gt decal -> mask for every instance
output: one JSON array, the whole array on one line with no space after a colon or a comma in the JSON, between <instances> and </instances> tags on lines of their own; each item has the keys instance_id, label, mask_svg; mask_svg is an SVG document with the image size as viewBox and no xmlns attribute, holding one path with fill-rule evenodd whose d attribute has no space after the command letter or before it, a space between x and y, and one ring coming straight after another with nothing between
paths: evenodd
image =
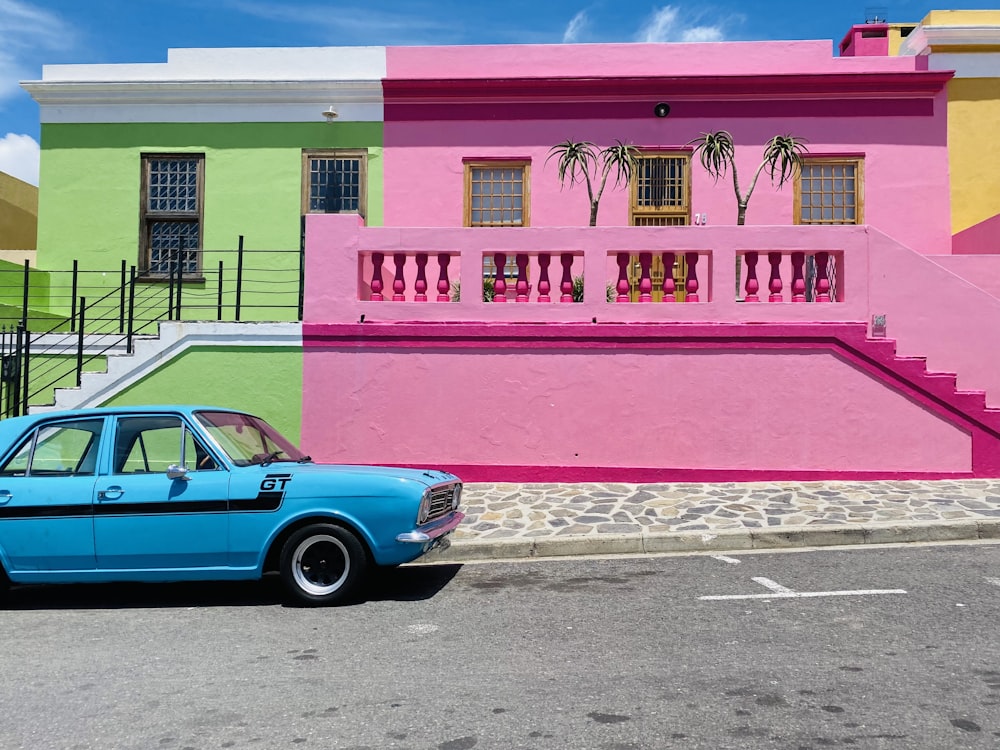
<instances>
[{"instance_id":1,"label":"gt decal","mask_svg":"<svg viewBox=\"0 0 1000 750\"><path fill-rule=\"evenodd\" d=\"M292 477L290 474L273 475L269 474L260 484L260 490L269 492L277 490L283 493L285 489L286 484L291 481Z\"/></svg>"}]
</instances>

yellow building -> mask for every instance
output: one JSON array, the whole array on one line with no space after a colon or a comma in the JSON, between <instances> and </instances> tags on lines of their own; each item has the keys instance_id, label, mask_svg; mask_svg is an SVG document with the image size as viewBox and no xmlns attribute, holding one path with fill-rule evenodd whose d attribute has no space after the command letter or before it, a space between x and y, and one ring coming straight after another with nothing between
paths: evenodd
<instances>
[{"instance_id":1,"label":"yellow building","mask_svg":"<svg viewBox=\"0 0 1000 750\"><path fill-rule=\"evenodd\" d=\"M960 254L1000 254L1000 140L995 136L1000 119L1000 10L965 11L961 10L931 11L900 43L899 55L926 56L929 70L955 70L955 77L947 84L949 163L950 169L953 252Z\"/></svg>"},{"instance_id":2,"label":"yellow building","mask_svg":"<svg viewBox=\"0 0 1000 750\"><path fill-rule=\"evenodd\" d=\"M38 188L0 171L0 252L3 259L18 261L18 257L11 257L4 251L20 251L36 249L38 210Z\"/></svg>"}]
</instances>

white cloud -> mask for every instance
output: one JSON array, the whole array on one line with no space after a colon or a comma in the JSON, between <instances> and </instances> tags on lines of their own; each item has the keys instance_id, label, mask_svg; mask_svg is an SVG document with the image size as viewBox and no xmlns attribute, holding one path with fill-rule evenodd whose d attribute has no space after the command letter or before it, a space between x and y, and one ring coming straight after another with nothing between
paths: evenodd
<instances>
[{"instance_id":1,"label":"white cloud","mask_svg":"<svg viewBox=\"0 0 1000 750\"><path fill-rule=\"evenodd\" d=\"M701 23L707 14L703 11L693 11L668 4L654 11L645 21L636 35L636 42L710 42L723 41L725 37L724 27L730 19L726 17L717 19L713 22Z\"/></svg>"},{"instance_id":2,"label":"white cloud","mask_svg":"<svg viewBox=\"0 0 1000 750\"><path fill-rule=\"evenodd\" d=\"M58 16L31 3L20 0L0 0L0 37L3 41L0 51L0 101L21 92L17 81L31 76L30 69L47 53L54 50L64 50L74 43L75 35L71 27Z\"/></svg>"},{"instance_id":3,"label":"white cloud","mask_svg":"<svg viewBox=\"0 0 1000 750\"><path fill-rule=\"evenodd\" d=\"M39 145L31 136L12 133L8 133L0 139L0 171L24 181L37 186L39 181Z\"/></svg>"},{"instance_id":4,"label":"white cloud","mask_svg":"<svg viewBox=\"0 0 1000 750\"><path fill-rule=\"evenodd\" d=\"M410 40L456 30L454 25L431 19L426 13L415 13L411 14L383 12L374 9L370 3L352 7L341 6L333 10L326 4L276 2L275 0L229 0L228 5L236 11L262 19L311 27L332 38L336 44L349 44L368 43L387 44L394 40Z\"/></svg>"},{"instance_id":5,"label":"white cloud","mask_svg":"<svg viewBox=\"0 0 1000 750\"><path fill-rule=\"evenodd\" d=\"M571 19L564 32L562 40L563 43L573 43L579 41L581 33L586 27L589 21L588 15L586 10L581 10Z\"/></svg>"}]
</instances>

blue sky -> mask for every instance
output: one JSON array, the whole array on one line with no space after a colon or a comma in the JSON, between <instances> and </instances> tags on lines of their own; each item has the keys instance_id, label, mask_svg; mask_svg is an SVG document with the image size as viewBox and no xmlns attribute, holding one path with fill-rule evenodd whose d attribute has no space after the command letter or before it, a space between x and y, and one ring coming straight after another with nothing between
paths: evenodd
<instances>
[{"instance_id":1,"label":"blue sky","mask_svg":"<svg viewBox=\"0 0 1000 750\"><path fill-rule=\"evenodd\" d=\"M805 5L799 0L700 0L694 2L643 0L510 0L502 3L482 3L465 0L363 0L359 2L309 0L0 0L0 169L37 185L39 124L37 106L17 81L39 79L43 64L74 63L165 62L168 47L206 47L457 44L755 40L766 39L831 39L838 42L853 24L863 22L873 9L894 22L919 21L929 10L954 4L934 6L922 1L829 2ZM960 1L962 9L990 8L1000 3Z\"/></svg>"}]
</instances>

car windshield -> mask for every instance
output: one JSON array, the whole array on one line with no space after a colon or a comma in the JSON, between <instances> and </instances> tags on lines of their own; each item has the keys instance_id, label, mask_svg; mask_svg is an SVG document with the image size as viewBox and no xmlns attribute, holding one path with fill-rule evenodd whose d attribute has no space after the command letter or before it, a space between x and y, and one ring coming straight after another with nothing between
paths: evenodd
<instances>
[{"instance_id":1,"label":"car windshield","mask_svg":"<svg viewBox=\"0 0 1000 750\"><path fill-rule=\"evenodd\" d=\"M196 416L198 420L226 453L236 466L246 466L258 463L264 465L274 462L305 462L311 460L275 429L263 420L247 414L226 412L198 412Z\"/></svg>"}]
</instances>

